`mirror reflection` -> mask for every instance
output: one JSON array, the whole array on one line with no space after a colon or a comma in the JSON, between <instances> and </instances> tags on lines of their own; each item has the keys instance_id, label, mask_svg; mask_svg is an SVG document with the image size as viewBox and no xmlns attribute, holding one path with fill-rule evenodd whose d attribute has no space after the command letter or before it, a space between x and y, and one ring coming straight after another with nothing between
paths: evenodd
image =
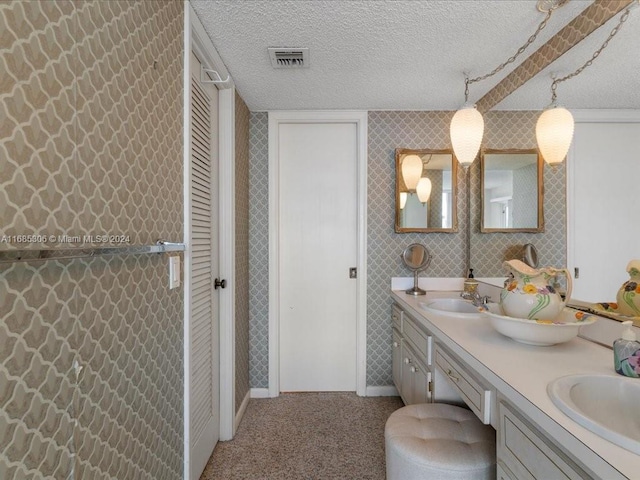
<instances>
[{"instance_id":1,"label":"mirror reflection","mask_svg":"<svg viewBox=\"0 0 640 480\"><path fill-rule=\"evenodd\" d=\"M484 150L481 156L481 187L482 197L481 232L543 232L543 162L537 151L533 150Z\"/></svg>"},{"instance_id":2,"label":"mirror reflection","mask_svg":"<svg viewBox=\"0 0 640 480\"><path fill-rule=\"evenodd\" d=\"M457 164L451 150L434 150L422 149L418 150L404 149L396 149L396 214L395 231L399 233L414 232L457 232L456 191Z\"/></svg>"}]
</instances>

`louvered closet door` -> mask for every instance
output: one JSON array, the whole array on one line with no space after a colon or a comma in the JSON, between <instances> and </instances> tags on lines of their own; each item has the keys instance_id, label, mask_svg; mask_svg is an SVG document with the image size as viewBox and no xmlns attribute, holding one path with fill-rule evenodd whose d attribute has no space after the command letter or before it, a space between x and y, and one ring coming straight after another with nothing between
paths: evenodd
<instances>
[{"instance_id":1,"label":"louvered closet door","mask_svg":"<svg viewBox=\"0 0 640 480\"><path fill-rule=\"evenodd\" d=\"M214 86L200 83L200 62L192 52L191 100L190 113L191 121L190 236L189 240L190 248L190 298L185 300L189 302L190 314L189 391L190 478L196 479L200 476L219 438L219 324L218 295L214 288L214 279L218 272L218 92Z\"/></svg>"}]
</instances>

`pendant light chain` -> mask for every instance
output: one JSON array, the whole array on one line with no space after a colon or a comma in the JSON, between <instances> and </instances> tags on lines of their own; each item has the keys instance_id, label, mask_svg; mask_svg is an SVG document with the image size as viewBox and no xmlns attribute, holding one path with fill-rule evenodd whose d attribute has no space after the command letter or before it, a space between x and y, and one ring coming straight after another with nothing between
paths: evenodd
<instances>
[{"instance_id":1,"label":"pendant light chain","mask_svg":"<svg viewBox=\"0 0 640 480\"><path fill-rule=\"evenodd\" d=\"M608 45L611 40L618 32L629 16L631 9L628 7L621 17L618 24L614 27L607 38L603 43L599 49L595 51L591 58L584 64L572 73L565 76L565 77L554 79L551 85L552 99L552 103L556 102L557 95L556 90L559 83L570 79L580 74L583 70L592 65L593 62Z\"/></svg>"},{"instance_id":2,"label":"pendant light chain","mask_svg":"<svg viewBox=\"0 0 640 480\"><path fill-rule=\"evenodd\" d=\"M468 101L468 86L473 83L481 81L493 76L515 61L536 39L539 34L546 26L552 14L560 5L557 4L549 9L545 17L536 30L528 39L526 43L519 48L516 53L489 73L472 79L465 76L465 102Z\"/></svg>"}]
</instances>

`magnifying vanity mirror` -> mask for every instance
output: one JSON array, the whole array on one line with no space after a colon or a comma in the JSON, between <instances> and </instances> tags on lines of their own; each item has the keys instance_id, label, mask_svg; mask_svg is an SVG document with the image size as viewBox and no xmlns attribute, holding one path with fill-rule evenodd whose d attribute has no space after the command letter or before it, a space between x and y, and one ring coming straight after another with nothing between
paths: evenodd
<instances>
[{"instance_id":1,"label":"magnifying vanity mirror","mask_svg":"<svg viewBox=\"0 0 640 480\"><path fill-rule=\"evenodd\" d=\"M538 255L536 247L533 244L529 243L523 246L523 256L522 260L528 265L533 268L538 268Z\"/></svg>"},{"instance_id":2,"label":"magnifying vanity mirror","mask_svg":"<svg viewBox=\"0 0 640 480\"><path fill-rule=\"evenodd\" d=\"M414 272L414 284L413 288L406 290L405 293L416 296L421 295L425 295L426 292L418 287L418 274L429 266L432 258L425 246L421 244L415 243L408 246L403 252L401 257L405 266Z\"/></svg>"},{"instance_id":3,"label":"magnifying vanity mirror","mask_svg":"<svg viewBox=\"0 0 640 480\"><path fill-rule=\"evenodd\" d=\"M543 198L543 162L542 158L535 149L527 150L491 150L487 149L482 152L481 159L481 193L482 197L481 232L528 232L535 233L544 231Z\"/></svg>"},{"instance_id":4,"label":"magnifying vanity mirror","mask_svg":"<svg viewBox=\"0 0 640 480\"><path fill-rule=\"evenodd\" d=\"M395 229L396 233L419 232L456 232L458 227L457 222L457 181L457 162L451 150L433 150L425 149L415 150L398 148L395 153L396 169L396 216Z\"/></svg>"}]
</instances>

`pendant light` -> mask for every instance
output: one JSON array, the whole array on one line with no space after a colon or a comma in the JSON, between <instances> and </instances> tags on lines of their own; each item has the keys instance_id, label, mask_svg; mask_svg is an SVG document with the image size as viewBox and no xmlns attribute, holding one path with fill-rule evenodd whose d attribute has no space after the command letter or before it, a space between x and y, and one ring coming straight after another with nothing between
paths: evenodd
<instances>
[{"instance_id":1,"label":"pendant light","mask_svg":"<svg viewBox=\"0 0 640 480\"><path fill-rule=\"evenodd\" d=\"M425 203L429 200L431 193L432 187L432 183L430 179L426 177L420 178L416 188L417 195L420 202Z\"/></svg>"},{"instance_id":2,"label":"pendant light","mask_svg":"<svg viewBox=\"0 0 640 480\"><path fill-rule=\"evenodd\" d=\"M538 119L536 126L536 139L541 154L544 160L551 166L555 166L561 163L566 156L570 147L572 141L574 130L574 120L572 114L564 108L554 104L545 109Z\"/></svg>"},{"instance_id":3,"label":"pendant light","mask_svg":"<svg viewBox=\"0 0 640 480\"><path fill-rule=\"evenodd\" d=\"M617 33L622 25L629 17L631 6L625 10L618 23L601 46L586 63L572 73L564 77L554 79L551 86L552 95L551 103L542 113L536 122L536 138L539 150L545 162L552 166L558 166L566 157L572 141L574 130L574 122L573 115L567 110L556 103L557 96L556 91L558 84L579 75L582 71L593 63Z\"/></svg>"},{"instance_id":4,"label":"pendant light","mask_svg":"<svg viewBox=\"0 0 640 480\"><path fill-rule=\"evenodd\" d=\"M553 12L567 0L556 0L548 9L542 10L546 12L545 18L539 25L534 34L530 36L525 44L519 48L517 52L506 61L487 74L476 78L470 79L465 75L465 103L453 116L450 126L450 134L453 151L461 166L466 169L473 163L481 147L484 130L484 121L482 115L468 99L470 84L486 79L494 75L516 60L535 40L540 32L546 25Z\"/></svg>"},{"instance_id":5,"label":"pendant light","mask_svg":"<svg viewBox=\"0 0 640 480\"><path fill-rule=\"evenodd\" d=\"M456 157L463 168L469 167L475 159L479 151L482 141L484 129L484 121L482 115L476 108L476 106L468 102L468 89L469 79L466 77L465 82L466 87L465 92L465 103L453 116L450 126L450 134L452 146Z\"/></svg>"},{"instance_id":6,"label":"pendant light","mask_svg":"<svg viewBox=\"0 0 640 480\"><path fill-rule=\"evenodd\" d=\"M422 175L423 167L423 161L418 155L412 154L405 156L402 162L401 171L404 183L408 191L415 190Z\"/></svg>"}]
</instances>

